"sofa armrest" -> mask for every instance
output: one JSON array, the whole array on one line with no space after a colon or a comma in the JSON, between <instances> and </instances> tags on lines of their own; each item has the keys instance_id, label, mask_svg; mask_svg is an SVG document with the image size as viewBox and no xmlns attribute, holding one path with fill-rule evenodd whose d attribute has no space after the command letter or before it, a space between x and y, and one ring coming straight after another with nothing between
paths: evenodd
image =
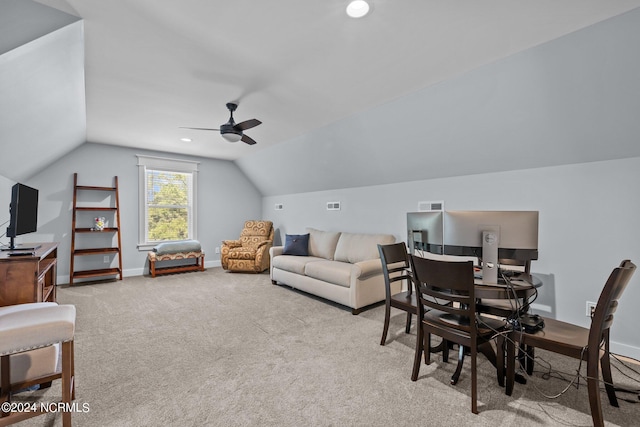
<instances>
[{"instance_id":1,"label":"sofa armrest","mask_svg":"<svg viewBox=\"0 0 640 427\"><path fill-rule=\"evenodd\" d=\"M382 264L381 260L378 258L358 262L354 264L360 271L360 274L356 276L359 279L365 279L369 277L379 275L383 273Z\"/></svg>"},{"instance_id":2,"label":"sofa armrest","mask_svg":"<svg viewBox=\"0 0 640 427\"><path fill-rule=\"evenodd\" d=\"M269 251L271 259L273 259L273 257L280 255L282 255L284 248L284 246L272 246Z\"/></svg>"}]
</instances>

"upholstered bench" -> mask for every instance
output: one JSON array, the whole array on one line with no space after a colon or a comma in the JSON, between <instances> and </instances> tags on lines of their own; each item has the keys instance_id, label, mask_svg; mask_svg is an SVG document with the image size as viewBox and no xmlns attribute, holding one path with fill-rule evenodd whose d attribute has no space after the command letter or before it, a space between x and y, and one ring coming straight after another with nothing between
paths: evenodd
<instances>
[{"instance_id":1,"label":"upholstered bench","mask_svg":"<svg viewBox=\"0 0 640 427\"><path fill-rule=\"evenodd\" d=\"M154 247L153 250L148 252L149 268L151 276L155 277L158 275L183 272L196 271L204 271L204 253L201 249L200 242L193 240L162 243ZM157 262L183 260L188 260L193 258L196 263L183 264L177 265L173 262L171 266L160 267L155 266Z\"/></svg>"}]
</instances>

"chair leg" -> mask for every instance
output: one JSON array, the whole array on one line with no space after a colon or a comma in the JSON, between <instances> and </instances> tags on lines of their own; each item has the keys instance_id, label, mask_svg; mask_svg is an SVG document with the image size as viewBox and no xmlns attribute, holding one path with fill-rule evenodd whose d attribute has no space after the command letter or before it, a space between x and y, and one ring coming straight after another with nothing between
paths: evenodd
<instances>
[{"instance_id":1,"label":"chair leg","mask_svg":"<svg viewBox=\"0 0 640 427\"><path fill-rule=\"evenodd\" d=\"M608 336L605 339L604 354L600 361L603 379L610 404L615 407L619 407L618 401L615 392L615 388L613 384L611 369L609 347L609 341Z\"/></svg>"},{"instance_id":2,"label":"chair leg","mask_svg":"<svg viewBox=\"0 0 640 427\"><path fill-rule=\"evenodd\" d=\"M449 343L447 340L443 339L442 342L442 359L444 363L448 363L449 355Z\"/></svg>"},{"instance_id":3,"label":"chair leg","mask_svg":"<svg viewBox=\"0 0 640 427\"><path fill-rule=\"evenodd\" d=\"M74 378L72 374L73 370L73 341L62 343L62 403L64 403L67 408L71 407L72 396L74 395L73 389L74 387ZM71 427L71 412L67 410L63 410L62 415L63 427Z\"/></svg>"},{"instance_id":4,"label":"chair leg","mask_svg":"<svg viewBox=\"0 0 640 427\"><path fill-rule=\"evenodd\" d=\"M511 336L506 341L506 379L505 394L510 396L513 390L515 378L515 345Z\"/></svg>"},{"instance_id":5,"label":"chair leg","mask_svg":"<svg viewBox=\"0 0 640 427\"><path fill-rule=\"evenodd\" d=\"M1 372L0 381L0 403L8 402L10 397L11 384L10 381L10 355L5 355L0 357L0 368ZM4 417L9 415L9 411L0 411L0 417Z\"/></svg>"},{"instance_id":6,"label":"chair leg","mask_svg":"<svg viewBox=\"0 0 640 427\"><path fill-rule=\"evenodd\" d=\"M416 381L418 377L419 373L422 355L423 351L429 352L428 344L425 350L424 333L422 328L419 324L417 330L416 345L414 359L413 369L411 379L412 381Z\"/></svg>"},{"instance_id":7,"label":"chair leg","mask_svg":"<svg viewBox=\"0 0 640 427\"><path fill-rule=\"evenodd\" d=\"M463 345L459 345L459 349L458 362L456 369L453 375L452 375L450 383L453 385L456 385L459 379L463 365L464 362L465 348Z\"/></svg>"},{"instance_id":8,"label":"chair leg","mask_svg":"<svg viewBox=\"0 0 640 427\"><path fill-rule=\"evenodd\" d=\"M505 368L505 353L506 355L505 346L505 339L503 334L498 334L496 342L496 354L497 358L496 365L497 380L499 385L504 388Z\"/></svg>"},{"instance_id":9,"label":"chair leg","mask_svg":"<svg viewBox=\"0 0 640 427\"><path fill-rule=\"evenodd\" d=\"M477 403L477 359L477 351L476 347L472 342L471 353L471 383L472 391L471 389L472 409L472 413L478 414ZM459 346L462 348L461 353L464 357L464 346Z\"/></svg>"},{"instance_id":10,"label":"chair leg","mask_svg":"<svg viewBox=\"0 0 640 427\"><path fill-rule=\"evenodd\" d=\"M388 331L390 319L390 305L386 303L385 310L385 317L383 331L381 340L380 345L384 346L386 342L386 339Z\"/></svg>"},{"instance_id":11,"label":"chair leg","mask_svg":"<svg viewBox=\"0 0 640 427\"><path fill-rule=\"evenodd\" d=\"M525 354L526 352L525 360L526 372L530 377L533 373L534 367L535 352L535 348L527 345L525 349Z\"/></svg>"},{"instance_id":12,"label":"chair leg","mask_svg":"<svg viewBox=\"0 0 640 427\"><path fill-rule=\"evenodd\" d=\"M407 315L405 331L408 335L410 333L411 321L412 317L412 313L410 312L408 312Z\"/></svg>"},{"instance_id":13,"label":"chair leg","mask_svg":"<svg viewBox=\"0 0 640 427\"><path fill-rule=\"evenodd\" d=\"M601 405L599 383L599 373L598 348L594 352L590 352L587 363L587 383L589 400L592 418L592 420L594 427L600 427L604 425L603 415ZM593 353L596 357L591 357Z\"/></svg>"},{"instance_id":14,"label":"chair leg","mask_svg":"<svg viewBox=\"0 0 640 427\"><path fill-rule=\"evenodd\" d=\"M431 334L429 333L424 333L423 331L423 344L425 356L425 362L428 366L431 362L431 357L430 359L431 349Z\"/></svg>"},{"instance_id":15,"label":"chair leg","mask_svg":"<svg viewBox=\"0 0 640 427\"><path fill-rule=\"evenodd\" d=\"M75 345L74 341L71 341L71 370L72 384L71 399L74 400L76 399L75 392Z\"/></svg>"}]
</instances>

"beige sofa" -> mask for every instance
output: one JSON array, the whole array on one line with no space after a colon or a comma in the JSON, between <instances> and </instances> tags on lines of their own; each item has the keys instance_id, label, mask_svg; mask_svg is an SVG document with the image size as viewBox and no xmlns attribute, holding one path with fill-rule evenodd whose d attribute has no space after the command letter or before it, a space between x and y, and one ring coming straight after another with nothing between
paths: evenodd
<instances>
[{"instance_id":1,"label":"beige sofa","mask_svg":"<svg viewBox=\"0 0 640 427\"><path fill-rule=\"evenodd\" d=\"M308 256L283 255L284 246L275 246L270 249L270 276L273 284L281 283L352 308L352 314L358 314L367 306L385 299L384 280L377 245L395 243L394 235L378 234L359 234L323 231L308 228L309 237Z\"/></svg>"}]
</instances>

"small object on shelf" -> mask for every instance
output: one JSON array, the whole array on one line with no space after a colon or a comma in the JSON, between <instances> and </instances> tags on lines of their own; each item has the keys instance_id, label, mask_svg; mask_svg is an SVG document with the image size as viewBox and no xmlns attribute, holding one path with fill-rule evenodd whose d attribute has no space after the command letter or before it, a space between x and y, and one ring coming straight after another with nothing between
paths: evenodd
<instances>
[{"instance_id":1,"label":"small object on shelf","mask_svg":"<svg viewBox=\"0 0 640 427\"><path fill-rule=\"evenodd\" d=\"M105 224L105 217L97 217L95 218L94 219L94 225L93 230L96 231L100 231L104 230Z\"/></svg>"}]
</instances>

